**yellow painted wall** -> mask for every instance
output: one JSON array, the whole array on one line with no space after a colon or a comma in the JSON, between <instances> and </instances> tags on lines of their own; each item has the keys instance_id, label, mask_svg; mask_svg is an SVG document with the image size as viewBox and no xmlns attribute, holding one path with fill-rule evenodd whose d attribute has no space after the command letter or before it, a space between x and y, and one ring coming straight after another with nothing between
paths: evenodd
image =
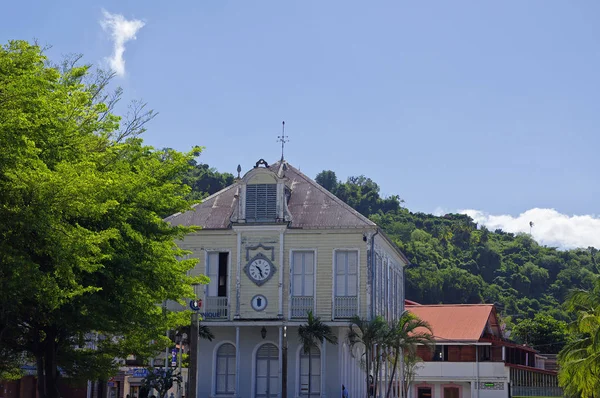
<instances>
[{"instance_id":1,"label":"yellow painted wall","mask_svg":"<svg viewBox=\"0 0 600 398\"><path fill-rule=\"evenodd\" d=\"M284 298L289 297L290 281L289 263L290 259L290 250L301 249L316 249L317 253L316 270L317 274L316 289L316 298L317 302L316 315L321 317L325 320L331 320L332 314L333 264L334 249L359 249L359 304L361 316L366 316L366 285L367 245L363 240L363 235L362 231L347 233L334 230L315 230L311 232L288 230L284 238L284 247L286 267L286 274L284 274ZM284 300L284 314L288 314L287 300Z\"/></svg>"},{"instance_id":2,"label":"yellow painted wall","mask_svg":"<svg viewBox=\"0 0 600 398\"><path fill-rule=\"evenodd\" d=\"M288 303L290 284L290 250L299 249L316 249L316 265L317 279L315 288L317 307L316 315L331 321L332 313L333 264L334 249L359 249L359 298L360 316L366 317L367 311L366 291L367 273L367 243L363 241L363 231L359 230L347 232L338 230L316 230L308 231L287 229L284 234L284 247L283 264L280 264L280 235L278 231L241 231L240 271L241 279L240 312L241 318L246 319L276 318L279 312L279 274L283 271L283 316L288 319ZM236 314L236 278L238 261L237 244L237 232L232 230L224 231L203 230L186 237L180 246L194 253L190 256L200 259L193 271L194 275L205 273L205 251L210 250L230 251L229 293L230 305L230 320ZM260 244L274 247L274 263L276 271L271 279L262 286L258 286L249 279L243 270L247 263L246 248ZM250 303L252 297L258 293L267 296L268 308L261 312L253 310ZM249 260L261 252L271 260L271 251L262 249L249 251ZM198 293L201 298L205 290L201 289Z\"/></svg>"},{"instance_id":3,"label":"yellow painted wall","mask_svg":"<svg viewBox=\"0 0 600 398\"><path fill-rule=\"evenodd\" d=\"M279 273L283 271L279 262L280 244L278 232L262 232L241 232L241 244L241 275L240 298L240 318L248 319L276 318L279 313ZM265 284L258 286L252 281L247 276L243 269L259 252L269 258L274 265L276 270L273 275ZM268 305L266 309L259 312L254 310L251 305L251 298L258 294L262 294L268 299ZM248 258L246 255L248 249L259 245L272 247L273 250L261 248L248 251ZM235 282L232 290L235 292ZM273 257L270 256L273 251Z\"/></svg>"}]
</instances>

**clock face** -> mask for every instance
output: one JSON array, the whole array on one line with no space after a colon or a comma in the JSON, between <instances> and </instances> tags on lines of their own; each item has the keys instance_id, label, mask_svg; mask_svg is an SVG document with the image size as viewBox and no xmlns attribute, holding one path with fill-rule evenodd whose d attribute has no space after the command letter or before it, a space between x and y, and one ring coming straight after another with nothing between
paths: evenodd
<instances>
[{"instance_id":1,"label":"clock face","mask_svg":"<svg viewBox=\"0 0 600 398\"><path fill-rule=\"evenodd\" d=\"M256 259L250 263L248 270L251 277L252 278L257 281L264 281L270 276L271 272L271 264L264 259Z\"/></svg>"},{"instance_id":2,"label":"clock face","mask_svg":"<svg viewBox=\"0 0 600 398\"><path fill-rule=\"evenodd\" d=\"M260 253L251 260L248 263L244 268L244 270L250 280L254 282L256 285L260 286L267 282L273 275L276 270L272 262L265 256Z\"/></svg>"}]
</instances>

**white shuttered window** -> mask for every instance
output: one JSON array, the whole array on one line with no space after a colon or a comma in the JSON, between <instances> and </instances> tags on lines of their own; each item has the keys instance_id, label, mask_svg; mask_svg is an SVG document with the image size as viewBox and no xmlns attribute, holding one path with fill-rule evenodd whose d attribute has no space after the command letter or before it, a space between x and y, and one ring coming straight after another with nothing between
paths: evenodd
<instances>
[{"instance_id":1,"label":"white shuttered window","mask_svg":"<svg viewBox=\"0 0 600 398\"><path fill-rule=\"evenodd\" d=\"M340 251L336 251L335 266L335 295L339 297L342 296L358 296L358 251L338 250Z\"/></svg>"},{"instance_id":2,"label":"white shuttered window","mask_svg":"<svg viewBox=\"0 0 600 398\"><path fill-rule=\"evenodd\" d=\"M210 278L210 282L207 286L207 296L212 297L218 296L218 291L219 259L219 252L209 252L208 255L208 260L206 266L206 275Z\"/></svg>"},{"instance_id":3,"label":"white shuttered window","mask_svg":"<svg viewBox=\"0 0 600 398\"><path fill-rule=\"evenodd\" d=\"M245 216L247 221L253 222L262 221L275 221L277 214L277 184L253 184L246 186L246 197Z\"/></svg>"},{"instance_id":4,"label":"white shuttered window","mask_svg":"<svg viewBox=\"0 0 600 398\"><path fill-rule=\"evenodd\" d=\"M313 296L314 292L314 252L310 251L294 251L292 257L292 296Z\"/></svg>"},{"instance_id":5,"label":"white shuttered window","mask_svg":"<svg viewBox=\"0 0 600 398\"><path fill-rule=\"evenodd\" d=\"M235 346L229 343L225 343L217 350L216 367L215 369L216 373L216 382L215 391L217 395L231 395L235 394L236 362L236 351Z\"/></svg>"}]
</instances>

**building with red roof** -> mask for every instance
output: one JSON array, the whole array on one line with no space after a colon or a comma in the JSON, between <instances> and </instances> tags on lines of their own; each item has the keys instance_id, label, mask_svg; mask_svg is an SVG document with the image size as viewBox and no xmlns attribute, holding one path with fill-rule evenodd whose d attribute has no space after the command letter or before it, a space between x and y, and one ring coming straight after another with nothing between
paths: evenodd
<instances>
[{"instance_id":1,"label":"building with red roof","mask_svg":"<svg viewBox=\"0 0 600 398\"><path fill-rule=\"evenodd\" d=\"M416 374L411 390L411 397L418 398L499 398L517 396L563 396L557 382L557 371L545 369L544 357L531 347L514 343L506 337L493 304L436 305L422 305L405 300L406 309L431 325L436 345L433 351L423 346L418 347L417 354L424 361L417 366Z\"/></svg>"}]
</instances>

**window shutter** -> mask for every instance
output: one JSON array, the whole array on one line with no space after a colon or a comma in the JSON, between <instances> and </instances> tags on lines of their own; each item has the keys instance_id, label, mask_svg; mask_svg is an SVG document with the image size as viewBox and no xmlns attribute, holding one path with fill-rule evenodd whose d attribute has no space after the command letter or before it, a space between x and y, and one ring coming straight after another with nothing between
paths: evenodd
<instances>
[{"instance_id":1,"label":"window shutter","mask_svg":"<svg viewBox=\"0 0 600 398\"><path fill-rule=\"evenodd\" d=\"M275 221L277 213L277 184L253 184L246 186L246 219L248 222Z\"/></svg>"},{"instance_id":2,"label":"window shutter","mask_svg":"<svg viewBox=\"0 0 600 398\"><path fill-rule=\"evenodd\" d=\"M313 284L314 280L314 252L303 252L304 266L304 296L313 296L314 292L314 288Z\"/></svg>"},{"instance_id":3,"label":"window shutter","mask_svg":"<svg viewBox=\"0 0 600 398\"><path fill-rule=\"evenodd\" d=\"M358 296L358 253L355 251L348 251L347 254L348 261L347 274L348 272L347 281L347 296Z\"/></svg>"},{"instance_id":4,"label":"window shutter","mask_svg":"<svg viewBox=\"0 0 600 398\"><path fill-rule=\"evenodd\" d=\"M219 258L219 253L208 253L207 270L207 276L211 279L207 287L207 296L213 297L218 296L218 280Z\"/></svg>"},{"instance_id":5,"label":"window shutter","mask_svg":"<svg viewBox=\"0 0 600 398\"><path fill-rule=\"evenodd\" d=\"M335 296L346 296L346 258L347 260L346 252L341 251L337 251L336 254L335 269Z\"/></svg>"},{"instance_id":6,"label":"window shutter","mask_svg":"<svg viewBox=\"0 0 600 398\"><path fill-rule=\"evenodd\" d=\"M302 257L302 252L293 252L292 276L292 296L303 296L303 291L302 286L303 280Z\"/></svg>"}]
</instances>

